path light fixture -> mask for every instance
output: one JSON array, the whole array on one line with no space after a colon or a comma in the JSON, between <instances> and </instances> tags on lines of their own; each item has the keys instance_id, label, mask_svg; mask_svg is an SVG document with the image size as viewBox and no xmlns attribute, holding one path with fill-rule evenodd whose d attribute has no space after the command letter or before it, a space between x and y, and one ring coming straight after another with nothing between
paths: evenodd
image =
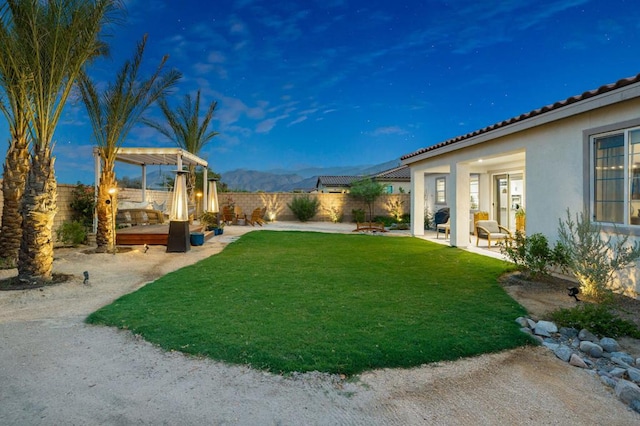
<instances>
[{"instance_id":1,"label":"path light fixture","mask_svg":"<svg viewBox=\"0 0 640 426\"><path fill-rule=\"evenodd\" d=\"M190 250L189 214L188 209L188 201L186 185L186 177L187 171L177 170L173 191L172 204L170 212L170 218L167 248L167 252L186 252Z\"/></svg>"}]
</instances>

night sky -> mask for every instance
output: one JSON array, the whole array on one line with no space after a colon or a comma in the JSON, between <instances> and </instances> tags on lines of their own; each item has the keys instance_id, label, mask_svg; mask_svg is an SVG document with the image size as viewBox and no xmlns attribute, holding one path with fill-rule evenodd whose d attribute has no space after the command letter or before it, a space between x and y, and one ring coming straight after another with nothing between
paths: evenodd
<instances>
[{"instance_id":1,"label":"night sky","mask_svg":"<svg viewBox=\"0 0 640 426\"><path fill-rule=\"evenodd\" d=\"M219 102L213 126L219 133L201 154L217 173L239 168L261 170L377 164L577 94L640 73L640 2L619 0L593 0L425 1L405 0L387 1L307 0L303 1L255 0L199 1L187 0L129 0L125 20L110 29L111 58L94 62L90 72L96 79L105 81L130 57L143 34L149 34L144 63L151 73L165 53L171 55L168 64L185 75L168 101L177 105L185 94L201 89L205 103ZM56 171L59 183L93 182L93 171L91 127L79 100L71 99L55 136ZM170 142L150 128L139 126L131 133L124 146L172 146ZM8 133L5 120L0 121L0 152L6 152ZM156 108L147 115L159 120Z\"/></svg>"}]
</instances>

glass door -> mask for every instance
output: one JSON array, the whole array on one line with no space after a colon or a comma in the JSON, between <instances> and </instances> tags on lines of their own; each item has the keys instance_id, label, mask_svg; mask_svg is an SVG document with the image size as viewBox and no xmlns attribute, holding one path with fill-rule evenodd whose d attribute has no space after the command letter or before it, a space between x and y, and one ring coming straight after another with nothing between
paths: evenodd
<instances>
[{"instance_id":1,"label":"glass door","mask_svg":"<svg viewBox=\"0 0 640 426\"><path fill-rule=\"evenodd\" d=\"M494 177L494 184L495 190L493 206L494 206L494 219L502 226L508 227L509 211L508 212L509 189L509 177L506 175L498 175Z\"/></svg>"},{"instance_id":2,"label":"glass door","mask_svg":"<svg viewBox=\"0 0 640 426\"><path fill-rule=\"evenodd\" d=\"M516 221L515 217L516 211L524 207L524 181L522 172L521 173L505 174L494 176L494 186L495 190L493 203L494 209L494 218L498 223L514 232L516 227Z\"/></svg>"}]
</instances>

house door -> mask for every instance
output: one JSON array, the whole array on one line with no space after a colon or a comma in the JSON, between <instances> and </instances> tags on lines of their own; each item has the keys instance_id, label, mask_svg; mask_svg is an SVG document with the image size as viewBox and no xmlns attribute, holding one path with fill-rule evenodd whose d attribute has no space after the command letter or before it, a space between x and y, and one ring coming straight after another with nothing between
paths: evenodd
<instances>
[{"instance_id":1,"label":"house door","mask_svg":"<svg viewBox=\"0 0 640 426\"><path fill-rule=\"evenodd\" d=\"M495 191L493 204L494 208L494 219L502 226L508 227L508 202L509 196L508 192L509 184L509 176L505 174L506 175L498 175L494 177L495 181L494 182Z\"/></svg>"},{"instance_id":2,"label":"house door","mask_svg":"<svg viewBox=\"0 0 640 426\"><path fill-rule=\"evenodd\" d=\"M494 176L494 184L495 190L493 203L494 209L494 218L501 225L515 232L515 214L517 210L524 207L524 182L522 173L515 173L513 174L504 174Z\"/></svg>"}]
</instances>

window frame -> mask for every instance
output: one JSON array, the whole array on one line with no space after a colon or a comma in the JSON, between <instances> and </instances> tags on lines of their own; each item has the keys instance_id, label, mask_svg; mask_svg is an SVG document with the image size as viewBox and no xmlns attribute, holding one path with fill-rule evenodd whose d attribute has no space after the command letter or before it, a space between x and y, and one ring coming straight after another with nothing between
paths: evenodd
<instances>
[{"instance_id":1,"label":"window frame","mask_svg":"<svg viewBox=\"0 0 640 426\"><path fill-rule=\"evenodd\" d=\"M438 205L446 205L446 177L437 177L435 180L435 204ZM442 189L440 190L438 189L440 181L442 184Z\"/></svg>"},{"instance_id":2,"label":"window frame","mask_svg":"<svg viewBox=\"0 0 640 426\"><path fill-rule=\"evenodd\" d=\"M633 215L632 206L632 194L633 190L632 186L631 165L631 161L633 156L631 152L631 132L640 132L640 124L636 124L623 127L615 128L611 130L591 133L588 137L589 147L589 202L592 220L606 228L620 226L633 228L640 231L640 223L632 223L631 219ZM596 170L597 164L596 151L596 144L598 140L618 135L622 135L623 139L623 157L622 161L623 169L623 176L622 191L623 195L622 204L622 222L618 222L598 220L596 216L597 210L596 189L597 183L596 179L597 175Z\"/></svg>"},{"instance_id":3,"label":"window frame","mask_svg":"<svg viewBox=\"0 0 640 426\"><path fill-rule=\"evenodd\" d=\"M470 182L469 180L470 186L469 191L470 193L470 211L475 212L480 211L480 195L481 191L480 186L480 174L476 173L472 173L471 175L470 173ZM476 178L477 190L475 193L476 198L475 205L476 203L476 207L475 209L472 207L473 203L471 200L471 198L474 194L474 193L471 189L472 185L472 181Z\"/></svg>"}]
</instances>

